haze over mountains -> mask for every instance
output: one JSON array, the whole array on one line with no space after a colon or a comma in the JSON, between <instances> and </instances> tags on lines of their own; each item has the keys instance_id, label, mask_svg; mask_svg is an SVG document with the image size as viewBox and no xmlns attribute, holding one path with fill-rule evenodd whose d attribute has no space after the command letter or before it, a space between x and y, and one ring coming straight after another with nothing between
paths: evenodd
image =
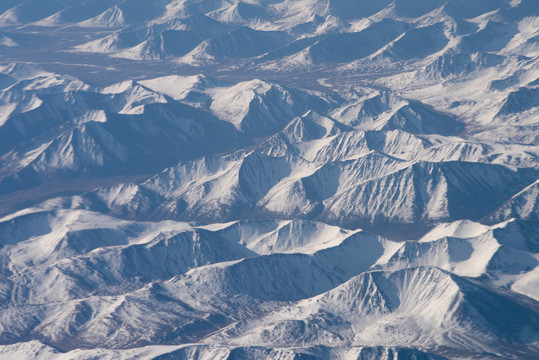
<instances>
[{"instance_id":1,"label":"haze over mountains","mask_svg":"<svg viewBox=\"0 0 539 360\"><path fill-rule=\"evenodd\" d=\"M0 359L535 359L539 351L539 5L536 0L155 0L5 0L0 5Z\"/></svg>"}]
</instances>

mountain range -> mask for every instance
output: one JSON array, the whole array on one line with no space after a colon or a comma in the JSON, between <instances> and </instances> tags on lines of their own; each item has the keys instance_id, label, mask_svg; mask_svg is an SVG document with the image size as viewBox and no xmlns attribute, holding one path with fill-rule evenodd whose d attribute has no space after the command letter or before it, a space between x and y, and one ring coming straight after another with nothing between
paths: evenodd
<instances>
[{"instance_id":1,"label":"mountain range","mask_svg":"<svg viewBox=\"0 0 539 360\"><path fill-rule=\"evenodd\" d=\"M539 2L532 0L4 0L0 6L0 359L433 359L536 359L539 348Z\"/></svg>"}]
</instances>

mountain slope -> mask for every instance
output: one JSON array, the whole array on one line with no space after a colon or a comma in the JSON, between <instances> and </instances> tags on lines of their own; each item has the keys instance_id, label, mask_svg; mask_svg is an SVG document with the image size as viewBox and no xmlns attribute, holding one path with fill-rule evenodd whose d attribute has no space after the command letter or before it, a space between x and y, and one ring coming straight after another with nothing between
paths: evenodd
<instances>
[{"instance_id":1,"label":"mountain slope","mask_svg":"<svg viewBox=\"0 0 539 360\"><path fill-rule=\"evenodd\" d=\"M297 346L320 343L332 346L343 346L348 343L390 343L404 346L420 342L427 348L442 343L444 347L444 352L451 356L471 356L494 351L501 354L511 350L513 341L523 343L521 358L533 358L534 347L530 342L537 341L527 337L527 332L537 328L538 315L516 304L509 305L512 300L473 284L463 279L434 268L412 268L395 272L371 272L355 277L337 288L315 298L301 301L295 306L285 308L260 320L227 328L220 334L214 336L215 340L241 344L246 341L258 344L292 342ZM516 320L523 326L504 329L491 334L488 324L509 324ZM500 318L501 313L494 314L496 308L512 309ZM509 339L509 343L500 342L500 338ZM443 339L433 338L441 335Z\"/></svg>"}]
</instances>

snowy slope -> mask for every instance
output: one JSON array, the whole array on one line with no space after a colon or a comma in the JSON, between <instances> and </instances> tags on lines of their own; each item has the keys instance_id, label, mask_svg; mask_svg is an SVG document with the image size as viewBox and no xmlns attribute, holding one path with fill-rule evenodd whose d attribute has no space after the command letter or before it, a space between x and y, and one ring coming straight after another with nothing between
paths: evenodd
<instances>
[{"instance_id":1,"label":"snowy slope","mask_svg":"<svg viewBox=\"0 0 539 360\"><path fill-rule=\"evenodd\" d=\"M476 277L515 273L514 265L493 260L501 256L500 245L531 255L538 248L533 225L506 223L491 227L462 222L440 226L418 242L397 243L366 233L348 231L313 222L247 222L207 225L197 229L186 223L165 222L155 223L128 222L86 211L40 211L36 209L3 219L1 226L3 237L9 234L14 241L2 247L2 257L11 259L3 285L4 302L12 304L2 318L12 320L5 330L12 338L34 334L61 348L73 348L73 341L84 342L88 347L103 343L114 348L152 343L147 334L174 343L197 338L208 331L224 327L224 335L214 335L206 341L238 346L248 341L249 345L280 346L295 337L294 346L323 345L346 348L343 341L328 335L343 326L342 335L347 337L347 322L311 315L312 311L358 321L350 331L356 334L354 344L382 343L377 336L399 336L394 343L405 347L438 343L444 331L431 326L450 322L458 342L443 341L447 352L508 351L511 345L495 340L528 341L527 335L509 334L512 330L474 325L468 321L490 324L505 321L487 309L479 308L479 316L462 317L461 312L481 305L483 296L493 297L488 306L505 306L520 326L537 327L538 318L514 299L501 296L437 268L409 268L415 265L428 265L450 269L459 274ZM426 307L433 306L438 310L442 303L451 307L451 317L423 326L422 316L429 316ZM283 316L296 318L257 341L258 335L238 335L254 325L274 328L273 321L284 322ZM398 320L411 335L396 335L401 331L396 329L385 335L375 328ZM304 336L286 335L288 331L299 331L294 321L316 321ZM146 312L153 306L166 311L152 312L152 319L142 332L135 327L147 317ZM99 327L123 324L106 339L99 335ZM477 267L488 248L497 251L483 270ZM354 276L372 268L403 269L384 273L375 272ZM24 319L31 314L40 325L29 328ZM325 245L318 240L338 235L341 239ZM306 300L338 285L351 277L350 281L328 293ZM462 236L458 238L444 237L445 244L430 239L445 235ZM287 254L258 255L244 246L263 254L269 252L299 252ZM392 300L392 287L397 286L399 300ZM468 259L463 252L468 247L475 248ZM462 341L481 348L461 348ZM8 233L31 223L24 232ZM176 322L175 335L171 334L170 321ZM282 308L273 315L262 315L269 310ZM169 299L165 309L159 304L165 298ZM403 322L400 313L413 317ZM34 256L27 249L40 249ZM416 330L422 333L420 340L415 338ZM470 328L477 328L477 334L468 332ZM19 290L24 288L34 289L30 293ZM457 240L471 243L463 247ZM288 302L302 300L291 307ZM411 250L419 245L426 250ZM206 319L191 325L199 317ZM127 333L120 329L125 326L130 329ZM238 339L222 340L232 335ZM390 286L385 281L398 281ZM98 220L102 228L94 228Z\"/></svg>"},{"instance_id":2,"label":"snowy slope","mask_svg":"<svg viewBox=\"0 0 539 360\"><path fill-rule=\"evenodd\" d=\"M507 309L510 299L487 290L456 276L437 269L420 267L393 272L370 272L357 276L337 288L312 299L308 299L252 322L242 323L228 328L209 339L240 344L246 343L263 345L268 343L277 344L284 342L304 346L314 343L329 346L343 346L360 343L395 344L402 346L419 343L426 349L443 344L446 354L458 357L465 357L494 350L502 356L511 352L513 342L523 342L521 358L531 358L534 352L533 348L526 349L526 343L537 340L528 338L528 332L537 328L538 317L536 313L514 304L503 314L494 315L496 307ZM509 325L499 332L483 332L492 323ZM468 348L462 344L469 342L467 338L472 336L474 344ZM500 338L510 340L508 344L501 343ZM507 324L516 323L521 324L516 327ZM437 305L431 307L432 301Z\"/></svg>"}]
</instances>

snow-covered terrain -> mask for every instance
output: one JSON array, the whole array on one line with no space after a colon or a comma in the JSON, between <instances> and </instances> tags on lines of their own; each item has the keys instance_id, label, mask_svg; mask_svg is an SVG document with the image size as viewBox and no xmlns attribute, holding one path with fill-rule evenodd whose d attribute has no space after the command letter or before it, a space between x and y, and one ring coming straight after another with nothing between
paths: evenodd
<instances>
[{"instance_id":1,"label":"snow-covered terrain","mask_svg":"<svg viewBox=\"0 0 539 360\"><path fill-rule=\"evenodd\" d=\"M539 352L539 1L530 0L6 0L0 2L0 359L471 359L536 359Z\"/></svg>"}]
</instances>

